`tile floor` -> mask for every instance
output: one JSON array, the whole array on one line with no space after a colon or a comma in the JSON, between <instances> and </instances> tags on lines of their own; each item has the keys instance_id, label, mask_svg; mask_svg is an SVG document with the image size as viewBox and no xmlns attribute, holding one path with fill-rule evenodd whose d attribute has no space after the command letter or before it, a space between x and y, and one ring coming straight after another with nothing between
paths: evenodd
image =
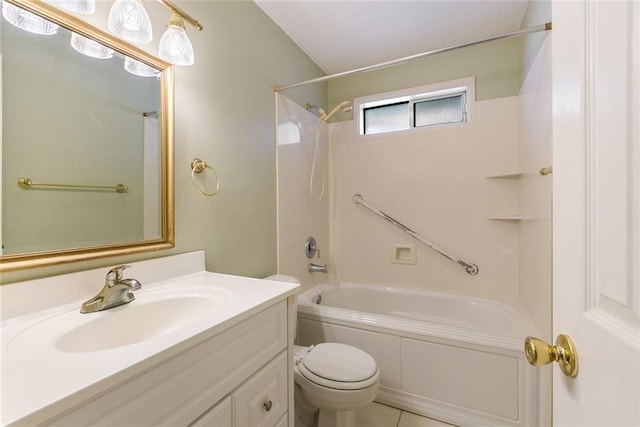
<instances>
[{"instance_id":1,"label":"tile floor","mask_svg":"<svg viewBox=\"0 0 640 427\"><path fill-rule=\"evenodd\" d=\"M449 424L445 423L388 406L373 402L372 404L360 410L356 411L356 421L358 427L453 427Z\"/></svg>"}]
</instances>

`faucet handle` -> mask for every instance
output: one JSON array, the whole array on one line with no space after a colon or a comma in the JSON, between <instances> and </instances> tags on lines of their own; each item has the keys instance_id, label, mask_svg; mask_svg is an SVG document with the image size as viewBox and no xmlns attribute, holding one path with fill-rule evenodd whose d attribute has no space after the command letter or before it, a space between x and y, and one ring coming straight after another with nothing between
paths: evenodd
<instances>
[{"instance_id":1,"label":"faucet handle","mask_svg":"<svg viewBox=\"0 0 640 427\"><path fill-rule=\"evenodd\" d=\"M111 285L122 280L123 278L123 271L128 268L130 268L130 265L120 265L114 267L110 270L109 271L105 277L106 282L110 285Z\"/></svg>"},{"instance_id":2,"label":"faucet handle","mask_svg":"<svg viewBox=\"0 0 640 427\"><path fill-rule=\"evenodd\" d=\"M305 252L306 256L310 259L314 257L313 256L317 255L318 258L320 258L320 250L314 237L309 237L305 243Z\"/></svg>"}]
</instances>

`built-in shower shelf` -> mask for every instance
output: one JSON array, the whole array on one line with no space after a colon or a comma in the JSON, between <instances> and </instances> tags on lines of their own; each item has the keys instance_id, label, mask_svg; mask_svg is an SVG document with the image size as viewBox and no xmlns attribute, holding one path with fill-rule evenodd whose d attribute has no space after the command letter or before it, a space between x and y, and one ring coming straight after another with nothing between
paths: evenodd
<instances>
[{"instance_id":1,"label":"built-in shower shelf","mask_svg":"<svg viewBox=\"0 0 640 427\"><path fill-rule=\"evenodd\" d=\"M522 172L516 171L512 171L514 172L509 172L486 176L487 179L498 179L502 178L507 179L514 179L519 178L522 174Z\"/></svg>"},{"instance_id":2,"label":"built-in shower shelf","mask_svg":"<svg viewBox=\"0 0 640 427\"><path fill-rule=\"evenodd\" d=\"M500 200L502 205L505 200L513 202L509 204L513 207L504 209L507 212L517 212L517 191L518 179L524 174L520 171L516 170L507 171L487 176L485 178L493 180L495 179L494 183L490 184L490 191L496 201ZM524 219L519 214L503 213L501 214L491 214L487 216L487 219L497 221L504 221L516 223Z\"/></svg>"},{"instance_id":3,"label":"built-in shower shelf","mask_svg":"<svg viewBox=\"0 0 640 427\"><path fill-rule=\"evenodd\" d=\"M487 219L491 220L506 221L518 222L524 219L523 218L523 217L519 215L495 215L487 217Z\"/></svg>"}]
</instances>

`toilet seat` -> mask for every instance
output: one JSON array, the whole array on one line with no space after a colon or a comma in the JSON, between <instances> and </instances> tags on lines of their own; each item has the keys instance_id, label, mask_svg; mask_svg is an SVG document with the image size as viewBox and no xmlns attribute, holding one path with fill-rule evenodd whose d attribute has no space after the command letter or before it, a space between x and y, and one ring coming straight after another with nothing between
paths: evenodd
<instances>
[{"instance_id":1,"label":"toilet seat","mask_svg":"<svg viewBox=\"0 0 640 427\"><path fill-rule=\"evenodd\" d=\"M314 347L300 360L298 367L300 374L313 383L329 388L341 390L356 390L370 387L378 381L378 370L375 360L367 353L357 348L347 345L335 343L322 343Z\"/></svg>"}]
</instances>

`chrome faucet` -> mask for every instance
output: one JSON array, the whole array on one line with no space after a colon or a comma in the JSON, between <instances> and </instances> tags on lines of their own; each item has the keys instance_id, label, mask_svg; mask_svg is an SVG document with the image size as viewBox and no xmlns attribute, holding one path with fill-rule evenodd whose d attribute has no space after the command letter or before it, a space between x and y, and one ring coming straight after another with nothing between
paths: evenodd
<instances>
[{"instance_id":1,"label":"chrome faucet","mask_svg":"<svg viewBox=\"0 0 640 427\"><path fill-rule=\"evenodd\" d=\"M312 263L308 263L308 272L311 273L319 272L320 273L327 273L328 271L327 264L321 265L316 264Z\"/></svg>"},{"instance_id":2,"label":"chrome faucet","mask_svg":"<svg viewBox=\"0 0 640 427\"><path fill-rule=\"evenodd\" d=\"M105 283L102 289L97 295L83 303L81 307L81 313L89 313L104 310L128 303L135 299L134 291L141 288L141 284L134 278L123 279L123 270L130 267L129 265L121 265L112 268L107 274L105 278Z\"/></svg>"}]
</instances>

